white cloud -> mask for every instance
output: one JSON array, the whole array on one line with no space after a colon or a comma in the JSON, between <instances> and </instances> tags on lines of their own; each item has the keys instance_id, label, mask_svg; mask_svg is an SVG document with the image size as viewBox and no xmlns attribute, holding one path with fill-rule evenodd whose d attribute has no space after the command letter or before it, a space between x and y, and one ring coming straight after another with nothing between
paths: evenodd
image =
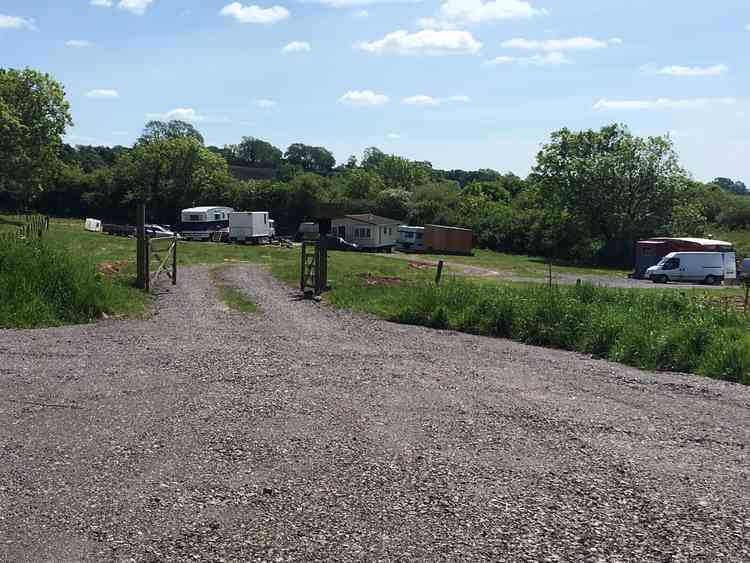
<instances>
[{"instance_id":1,"label":"white cloud","mask_svg":"<svg viewBox=\"0 0 750 563\"><path fill-rule=\"evenodd\" d=\"M205 120L205 116L199 115L197 113L194 109L190 108L177 108L167 112L164 116L168 119L173 119L187 121L201 121Z\"/></svg>"},{"instance_id":2,"label":"white cloud","mask_svg":"<svg viewBox=\"0 0 750 563\"><path fill-rule=\"evenodd\" d=\"M424 30L410 34L404 30L399 30L388 34L382 39L370 42L361 41L355 44L355 48L378 54L419 55L466 55L479 53L482 44L475 40L471 33L464 31L446 31Z\"/></svg>"},{"instance_id":3,"label":"white cloud","mask_svg":"<svg viewBox=\"0 0 750 563\"><path fill-rule=\"evenodd\" d=\"M229 16L234 17L237 22L244 23L261 24L268 25L280 22L290 16L290 12L285 8L277 5L270 8L262 8L255 5L243 6L240 2L235 2L225 6L219 13L223 16Z\"/></svg>"},{"instance_id":4,"label":"white cloud","mask_svg":"<svg viewBox=\"0 0 750 563\"><path fill-rule=\"evenodd\" d=\"M360 10L354 11L352 14L353 17L358 18L365 18L369 17L369 13L366 9L362 9Z\"/></svg>"},{"instance_id":5,"label":"white cloud","mask_svg":"<svg viewBox=\"0 0 750 563\"><path fill-rule=\"evenodd\" d=\"M338 102L346 105L363 106L371 106L382 105L388 102L389 98L385 95L376 93L370 90L352 90L354 91L349 91L338 99Z\"/></svg>"},{"instance_id":6,"label":"white cloud","mask_svg":"<svg viewBox=\"0 0 750 563\"><path fill-rule=\"evenodd\" d=\"M615 100L601 99L594 105L594 109L603 110L643 110L666 109L680 110L697 109L715 106L723 106L734 105L737 99L731 98L700 98L682 99L660 98L658 99L632 100Z\"/></svg>"},{"instance_id":7,"label":"white cloud","mask_svg":"<svg viewBox=\"0 0 750 563\"><path fill-rule=\"evenodd\" d=\"M227 123L230 121L225 117L213 117L200 114L193 108L176 108L164 113L148 113L146 118L166 121L177 120L196 123L198 122L211 123Z\"/></svg>"},{"instance_id":8,"label":"white cloud","mask_svg":"<svg viewBox=\"0 0 750 563\"><path fill-rule=\"evenodd\" d=\"M510 64L516 62L517 58L508 56L499 56L495 58L485 61L484 64L492 66L497 65L505 65Z\"/></svg>"},{"instance_id":9,"label":"white cloud","mask_svg":"<svg viewBox=\"0 0 750 563\"><path fill-rule=\"evenodd\" d=\"M509 48L531 50L553 51L557 52L565 50L586 50L606 48L609 42L597 40L590 37L573 37L568 39L532 40L517 38L511 39L503 42L501 46L505 48Z\"/></svg>"},{"instance_id":10,"label":"white cloud","mask_svg":"<svg viewBox=\"0 0 750 563\"><path fill-rule=\"evenodd\" d=\"M92 47L94 44L87 40L70 40L65 42L65 46L71 48L85 48Z\"/></svg>"},{"instance_id":11,"label":"white cloud","mask_svg":"<svg viewBox=\"0 0 750 563\"><path fill-rule=\"evenodd\" d=\"M117 8L138 15L143 15L155 0L120 0L117 4ZM114 4L114 0L91 0L90 5L98 7L111 8Z\"/></svg>"},{"instance_id":12,"label":"white cloud","mask_svg":"<svg viewBox=\"0 0 750 563\"><path fill-rule=\"evenodd\" d=\"M271 109L277 107L277 103L273 100L267 99L258 99L254 101L254 104L258 107L265 109Z\"/></svg>"},{"instance_id":13,"label":"white cloud","mask_svg":"<svg viewBox=\"0 0 750 563\"><path fill-rule=\"evenodd\" d=\"M387 136L388 139L394 139L392 140L400 139L401 137L401 135L397 133L389 133Z\"/></svg>"},{"instance_id":14,"label":"white cloud","mask_svg":"<svg viewBox=\"0 0 750 563\"><path fill-rule=\"evenodd\" d=\"M608 44L609 43L612 45L621 45L624 43L623 39L622 39L618 37L613 37L608 40Z\"/></svg>"},{"instance_id":15,"label":"white cloud","mask_svg":"<svg viewBox=\"0 0 750 563\"><path fill-rule=\"evenodd\" d=\"M750 24L746 24L745 26L745 30L750 31Z\"/></svg>"},{"instance_id":16,"label":"white cloud","mask_svg":"<svg viewBox=\"0 0 750 563\"><path fill-rule=\"evenodd\" d=\"M351 8L379 4L411 3L419 3L423 0L300 0L304 3L313 3L322 4L334 8Z\"/></svg>"},{"instance_id":17,"label":"white cloud","mask_svg":"<svg viewBox=\"0 0 750 563\"><path fill-rule=\"evenodd\" d=\"M526 66L530 65L535 66L555 66L571 64L574 62L561 52L550 52L548 53L538 54L527 57L517 57L501 56L485 61L484 65L492 66L505 65L514 63Z\"/></svg>"},{"instance_id":18,"label":"white cloud","mask_svg":"<svg viewBox=\"0 0 750 563\"><path fill-rule=\"evenodd\" d=\"M657 74L680 77L701 77L718 76L724 74L729 71L729 67L723 64L706 67L692 67L675 65L658 68L654 70ZM647 72L651 71L654 68L648 65L642 68Z\"/></svg>"},{"instance_id":19,"label":"white cloud","mask_svg":"<svg viewBox=\"0 0 750 563\"><path fill-rule=\"evenodd\" d=\"M450 102L469 102L470 100L469 96L458 95L441 98L437 98L425 95L417 95L405 98L401 101L405 104L409 105L438 106Z\"/></svg>"},{"instance_id":20,"label":"white cloud","mask_svg":"<svg viewBox=\"0 0 750 563\"><path fill-rule=\"evenodd\" d=\"M492 0L485 2L481 0L446 0L440 7L438 14L434 17L419 19L417 23L420 27L431 29L454 29L460 26L475 24L491 21L519 19L527 19L546 14L546 10L534 8L530 2L523 0Z\"/></svg>"},{"instance_id":21,"label":"white cloud","mask_svg":"<svg viewBox=\"0 0 750 563\"><path fill-rule=\"evenodd\" d=\"M28 18L24 18L17 16L13 16L0 14L0 29L25 30L36 30L35 20Z\"/></svg>"},{"instance_id":22,"label":"white cloud","mask_svg":"<svg viewBox=\"0 0 750 563\"><path fill-rule=\"evenodd\" d=\"M281 50L281 54L287 54L297 52L307 52L311 51L311 47L309 43L304 41L293 41L285 45Z\"/></svg>"},{"instance_id":23,"label":"white cloud","mask_svg":"<svg viewBox=\"0 0 750 563\"><path fill-rule=\"evenodd\" d=\"M111 89L95 89L87 92L86 96L90 98L103 99L112 99L119 98L120 96L118 91Z\"/></svg>"}]
</instances>

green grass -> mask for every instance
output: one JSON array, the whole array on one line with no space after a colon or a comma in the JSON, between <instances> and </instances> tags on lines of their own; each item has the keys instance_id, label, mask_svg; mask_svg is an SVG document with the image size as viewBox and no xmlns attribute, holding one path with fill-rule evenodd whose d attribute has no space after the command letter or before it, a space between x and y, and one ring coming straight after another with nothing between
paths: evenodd
<instances>
[{"instance_id":1,"label":"green grass","mask_svg":"<svg viewBox=\"0 0 750 563\"><path fill-rule=\"evenodd\" d=\"M219 289L220 298L229 308L235 311L243 313L253 313L257 311L257 305L247 297L245 293L233 287L221 286Z\"/></svg>"},{"instance_id":2,"label":"green grass","mask_svg":"<svg viewBox=\"0 0 750 563\"><path fill-rule=\"evenodd\" d=\"M89 322L106 314L114 315L137 316L144 310L146 296L118 280L109 280L97 272L94 265L76 254L61 249L43 240L39 241L21 241L0 246L0 328L30 328Z\"/></svg>"}]
</instances>

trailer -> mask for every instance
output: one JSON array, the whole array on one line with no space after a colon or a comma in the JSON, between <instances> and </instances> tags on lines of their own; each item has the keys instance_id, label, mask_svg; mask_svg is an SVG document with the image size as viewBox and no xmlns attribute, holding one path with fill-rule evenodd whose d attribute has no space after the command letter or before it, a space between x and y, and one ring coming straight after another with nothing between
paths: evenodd
<instances>
[{"instance_id":1,"label":"trailer","mask_svg":"<svg viewBox=\"0 0 750 563\"><path fill-rule=\"evenodd\" d=\"M214 240L217 234L228 232L229 222L229 216L234 210L233 208L220 206L204 206L181 210L181 233L184 238L189 240L208 241Z\"/></svg>"},{"instance_id":2,"label":"trailer","mask_svg":"<svg viewBox=\"0 0 750 563\"><path fill-rule=\"evenodd\" d=\"M397 249L403 252L421 252L425 250L424 236L425 232L425 228L420 226L415 226L403 225L398 228L398 234Z\"/></svg>"},{"instance_id":3,"label":"trailer","mask_svg":"<svg viewBox=\"0 0 750 563\"><path fill-rule=\"evenodd\" d=\"M269 212L231 212L229 215L229 240L233 243L254 243L254 244L270 242L275 233L274 223L269 216Z\"/></svg>"}]
</instances>

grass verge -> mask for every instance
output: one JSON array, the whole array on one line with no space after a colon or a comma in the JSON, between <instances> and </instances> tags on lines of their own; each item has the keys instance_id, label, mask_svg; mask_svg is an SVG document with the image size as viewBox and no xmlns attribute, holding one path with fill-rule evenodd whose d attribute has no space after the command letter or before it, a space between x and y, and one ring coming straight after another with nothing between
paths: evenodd
<instances>
[{"instance_id":1,"label":"grass verge","mask_svg":"<svg viewBox=\"0 0 750 563\"><path fill-rule=\"evenodd\" d=\"M439 287L429 283L407 284L385 290L363 291L355 287L343 287L332 292L327 298L335 305L370 312L392 321L510 339L529 344L582 352L645 369L687 372L750 385L750 322L739 312L718 309L693 296L675 291L637 291L594 287L589 285L563 287L476 284L463 280L452 280Z\"/></svg>"},{"instance_id":2,"label":"grass verge","mask_svg":"<svg viewBox=\"0 0 750 563\"><path fill-rule=\"evenodd\" d=\"M95 265L81 257L65 251L45 241L29 241L4 245L0 250L0 328L30 328L89 322L105 314L131 316L138 316L145 309L145 296L120 280L111 280L96 271Z\"/></svg>"}]
</instances>

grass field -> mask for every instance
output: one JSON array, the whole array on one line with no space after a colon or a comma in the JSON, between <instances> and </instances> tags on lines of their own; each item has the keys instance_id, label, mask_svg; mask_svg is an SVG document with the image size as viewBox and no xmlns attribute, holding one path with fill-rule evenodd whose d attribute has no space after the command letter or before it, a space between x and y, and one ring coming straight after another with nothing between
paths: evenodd
<instances>
[{"instance_id":1,"label":"grass field","mask_svg":"<svg viewBox=\"0 0 750 563\"><path fill-rule=\"evenodd\" d=\"M548 269L548 262L543 258L501 253L480 249L476 249L473 256L461 256L430 254L415 254L414 259L442 260L453 263L484 268L504 272L510 272L525 277L543 277L547 275ZM583 274L602 276L625 277L632 270L583 267L567 265L553 260L553 271L558 273Z\"/></svg>"}]
</instances>

